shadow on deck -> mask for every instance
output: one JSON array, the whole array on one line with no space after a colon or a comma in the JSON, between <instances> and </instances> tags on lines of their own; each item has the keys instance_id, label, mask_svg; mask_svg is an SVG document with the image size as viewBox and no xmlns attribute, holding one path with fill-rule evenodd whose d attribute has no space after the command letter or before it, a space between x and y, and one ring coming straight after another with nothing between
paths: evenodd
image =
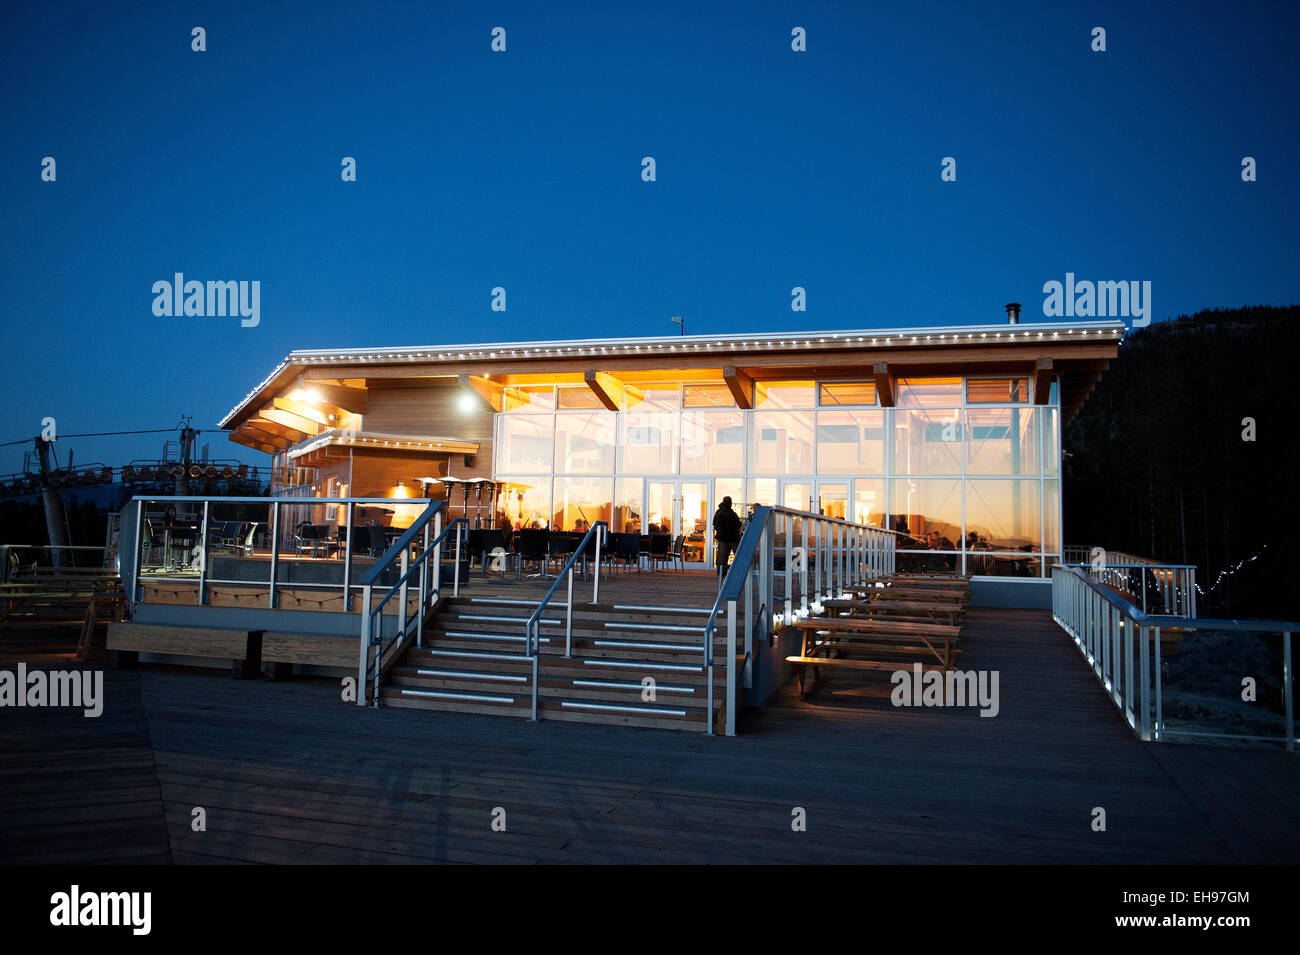
<instances>
[{"instance_id":1,"label":"shadow on deck","mask_svg":"<svg viewBox=\"0 0 1300 955\"><path fill-rule=\"evenodd\" d=\"M70 711L10 710L0 726L8 785L0 797L0 854L13 861L159 859L167 846L175 862L796 863L1294 863L1300 860L1300 763L1286 753L1139 742L1121 720L1070 642L1043 611L974 610L968 614L962 668L1000 673L1000 714L989 720L973 709L896 709L889 704L887 675L833 679L803 702L788 688L760 710L745 713L738 738L395 709L363 710L340 703L337 684L321 679L268 684L176 668L106 674L107 708L100 722ZM191 831L191 809L206 808L208 831ZM1107 810L1106 832L1091 830L1094 806ZM807 832L791 831L793 808L807 813ZM496 807L506 810L507 831L490 828ZM92 798L72 799L69 772ZM688 575L659 575L681 593ZM30 826L43 829L43 839L14 839ZM116 822L133 805L130 833Z\"/></svg>"}]
</instances>

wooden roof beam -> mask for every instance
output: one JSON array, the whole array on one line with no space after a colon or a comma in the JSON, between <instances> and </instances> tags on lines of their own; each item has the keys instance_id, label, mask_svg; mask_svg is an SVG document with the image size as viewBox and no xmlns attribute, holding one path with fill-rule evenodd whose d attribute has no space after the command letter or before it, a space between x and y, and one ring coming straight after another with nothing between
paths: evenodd
<instances>
[{"instance_id":1,"label":"wooden roof beam","mask_svg":"<svg viewBox=\"0 0 1300 955\"><path fill-rule=\"evenodd\" d=\"M285 449L292 445L294 441L277 434L246 424L239 428L234 432L281 450Z\"/></svg>"},{"instance_id":2,"label":"wooden roof beam","mask_svg":"<svg viewBox=\"0 0 1300 955\"><path fill-rule=\"evenodd\" d=\"M737 407L743 409L752 409L754 405L754 381L748 374L733 365L727 365L722 368L723 378L735 401Z\"/></svg>"},{"instance_id":3,"label":"wooden roof beam","mask_svg":"<svg viewBox=\"0 0 1300 955\"><path fill-rule=\"evenodd\" d=\"M1053 360L1049 358L1039 358L1036 362L1033 375L1034 381L1034 399L1036 405L1045 405L1049 404L1051 382L1054 375L1053 368Z\"/></svg>"},{"instance_id":4,"label":"wooden roof beam","mask_svg":"<svg viewBox=\"0 0 1300 955\"><path fill-rule=\"evenodd\" d=\"M239 427L253 429L275 437L291 444L301 440L302 433L296 429L287 427L277 422L261 417L250 417Z\"/></svg>"},{"instance_id":5,"label":"wooden roof beam","mask_svg":"<svg viewBox=\"0 0 1300 955\"><path fill-rule=\"evenodd\" d=\"M298 432L298 436L293 439L295 443L306 437L316 436L322 429L317 422L303 417L286 410L271 406L267 406L260 410L260 416L286 428Z\"/></svg>"},{"instance_id":6,"label":"wooden roof beam","mask_svg":"<svg viewBox=\"0 0 1300 955\"><path fill-rule=\"evenodd\" d=\"M354 414L364 414L367 409L367 393L365 389L317 382L312 382L309 387L318 394L338 411L344 411Z\"/></svg>"},{"instance_id":7,"label":"wooden roof beam","mask_svg":"<svg viewBox=\"0 0 1300 955\"><path fill-rule=\"evenodd\" d=\"M617 398L621 387L620 381L609 374L588 369L584 374L584 380L592 392L606 409L612 411L619 411L619 405Z\"/></svg>"},{"instance_id":8,"label":"wooden roof beam","mask_svg":"<svg viewBox=\"0 0 1300 955\"><path fill-rule=\"evenodd\" d=\"M320 410L305 402L295 400L290 398L277 397L272 399L272 406L282 411L288 412L301 418L327 428L333 426L326 411ZM341 413L343 409L333 409Z\"/></svg>"},{"instance_id":9,"label":"wooden roof beam","mask_svg":"<svg viewBox=\"0 0 1300 955\"><path fill-rule=\"evenodd\" d=\"M874 362L872 371L880 406L885 407L895 407L894 381L887 362Z\"/></svg>"},{"instance_id":10,"label":"wooden roof beam","mask_svg":"<svg viewBox=\"0 0 1300 955\"><path fill-rule=\"evenodd\" d=\"M462 389L472 388L495 413L505 410L505 386L484 376L469 374L463 374L458 377L459 384Z\"/></svg>"}]
</instances>

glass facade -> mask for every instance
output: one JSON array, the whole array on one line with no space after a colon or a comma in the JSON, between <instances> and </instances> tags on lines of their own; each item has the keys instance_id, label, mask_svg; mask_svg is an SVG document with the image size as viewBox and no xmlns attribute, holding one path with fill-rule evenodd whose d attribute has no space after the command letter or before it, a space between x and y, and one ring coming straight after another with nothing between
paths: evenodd
<instances>
[{"instance_id":1,"label":"glass facade","mask_svg":"<svg viewBox=\"0 0 1300 955\"><path fill-rule=\"evenodd\" d=\"M756 410L737 410L724 383L627 384L618 391L619 412L589 408L582 388L561 387L554 395L530 385L525 401L511 402L496 417L495 476L504 486L497 508L515 526L571 530L607 519L613 531L681 536L690 561L711 561L710 515L725 495L742 514L750 504L778 504L887 527L900 533L899 550L926 566L975 574L1038 576L1046 573L1061 549L1060 438L1055 388L1047 405L1031 405L1028 378L898 378L896 408L881 408L872 382L780 381L756 385Z\"/></svg>"}]
</instances>

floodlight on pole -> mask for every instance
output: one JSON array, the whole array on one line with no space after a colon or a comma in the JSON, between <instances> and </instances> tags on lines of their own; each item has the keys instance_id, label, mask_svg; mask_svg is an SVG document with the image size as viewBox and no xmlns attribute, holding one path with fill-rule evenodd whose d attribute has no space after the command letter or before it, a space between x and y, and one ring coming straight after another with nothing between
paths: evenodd
<instances>
[{"instance_id":1,"label":"floodlight on pole","mask_svg":"<svg viewBox=\"0 0 1300 955\"><path fill-rule=\"evenodd\" d=\"M684 337L685 331L685 322L683 317L678 316L670 317L672 322L681 326L681 330L680 334Z\"/></svg>"}]
</instances>

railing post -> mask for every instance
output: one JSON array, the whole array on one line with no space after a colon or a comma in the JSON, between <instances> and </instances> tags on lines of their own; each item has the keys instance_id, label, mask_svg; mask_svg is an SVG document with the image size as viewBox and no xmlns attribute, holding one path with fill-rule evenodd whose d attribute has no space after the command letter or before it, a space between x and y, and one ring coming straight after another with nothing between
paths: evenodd
<instances>
[{"instance_id":1,"label":"railing post","mask_svg":"<svg viewBox=\"0 0 1300 955\"><path fill-rule=\"evenodd\" d=\"M806 517L799 520L802 542L800 576L800 584L801 590L800 599L802 616L807 616L809 608L808 591L808 567L811 560L809 552L809 521Z\"/></svg>"},{"instance_id":2,"label":"railing post","mask_svg":"<svg viewBox=\"0 0 1300 955\"><path fill-rule=\"evenodd\" d=\"M203 503L202 518L202 528L200 538L199 563L200 575L198 589L198 602L200 606L207 603L205 594L206 584L207 543L209 520L209 510L210 502L205 499Z\"/></svg>"},{"instance_id":3,"label":"railing post","mask_svg":"<svg viewBox=\"0 0 1300 955\"><path fill-rule=\"evenodd\" d=\"M571 658L572 625L573 613L573 594L574 566L571 565L567 573L567 596L565 642L565 658ZM538 625L542 622L539 618Z\"/></svg>"},{"instance_id":4,"label":"railing post","mask_svg":"<svg viewBox=\"0 0 1300 955\"><path fill-rule=\"evenodd\" d=\"M462 540L463 534L467 528L467 524L458 524L456 527L455 538L456 542L455 553L455 561L453 575L453 597L459 597L460 573L462 554Z\"/></svg>"},{"instance_id":5,"label":"railing post","mask_svg":"<svg viewBox=\"0 0 1300 955\"><path fill-rule=\"evenodd\" d=\"M706 734L710 736L715 735L714 726L714 665L710 661L705 668L707 684Z\"/></svg>"},{"instance_id":6,"label":"railing post","mask_svg":"<svg viewBox=\"0 0 1300 955\"><path fill-rule=\"evenodd\" d=\"M1138 629L1134 620L1125 615L1121 617L1120 623L1123 639L1124 664L1123 668L1124 682L1124 700L1121 707L1122 714L1127 718L1128 714L1134 703L1134 631ZM1131 723L1136 728L1137 721L1135 713Z\"/></svg>"},{"instance_id":7,"label":"railing post","mask_svg":"<svg viewBox=\"0 0 1300 955\"><path fill-rule=\"evenodd\" d=\"M435 538L433 561L434 574L433 579L433 597L435 602L440 599L441 589L441 563L442 541L442 511L438 510L434 516L434 532Z\"/></svg>"},{"instance_id":8,"label":"railing post","mask_svg":"<svg viewBox=\"0 0 1300 955\"><path fill-rule=\"evenodd\" d=\"M1291 632L1286 630L1283 634L1283 688L1286 724L1286 749L1294 752L1296 739L1294 720L1294 702L1293 683L1294 675L1292 665L1291 642Z\"/></svg>"},{"instance_id":9,"label":"railing post","mask_svg":"<svg viewBox=\"0 0 1300 955\"><path fill-rule=\"evenodd\" d=\"M793 522L791 516L782 512L779 516L783 522L785 546L785 594L784 617L788 624L793 614L793 593L795 580L793 562Z\"/></svg>"},{"instance_id":10,"label":"railing post","mask_svg":"<svg viewBox=\"0 0 1300 955\"><path fill-rule=\"evenodd\" d=\"M531 720L536 722L538 718L539 678L539 653L536 652L531 655L532 663L532 681Z\"/></svg>"},{"instance_id":11,"label":"railing post","mask_svg":"<svg viewBox=\"0 0 1300 955\"><path fill-rule=\"evenodd\" d=\"M1149 741L1151 737L1150 730L1150 701L1149 694L1150 672L1150 640L1152 628L1147 627L1140 631L1142 641L1140 660L1140 697L1141 717L1139 725L1140 737L1144 740Z\"/></svg>"},{"instance_id":12,"label":"railing post","mask_svg":"<svg viewBox=\"0 0 1300 955\"><path fill-rule=\"evenodd\" d=\"M769 621L775 612L774 545L775 515L769 515L761 532L759 547L759 565L760 603L767 608Z\"/></svg>"},{"instance_id":13,"label":"railing post","mask_svg":"<svg viewBox=\"0 0 1300 955\"><path fill-rule=\"evenodd\" d=\"M747 656L752 654L753 646L753 633L755 621L754 616L754 604L753 567L752 563L746 569L744 592L745 612L745 623L744 646ZM748 673L748 661L745 666L745 673L740 676L747 687L750 682L745 678Z\"/></svg>"},{"instance_id":14,"label":"railing post","mask_svg":"<svg viewBox=\"0 0 1300 955\"><path fill-rule=\"evenodd\" d=\"M139 586L141 564L143 557L141 551L142 528L144 520L143 512L144 500L136 500L136 507L134 537L134 556L130 597L132 604L142 599Z\"/></svg>"},{"instance_id":15,"label":"railing post","mask_svg":"<svg viewBox=\"0 0 1300 955\"><path fill-rule=\"evenodd\" d=\"M407 612L408 586L405 578L409 567L409 548L402 548L400 565L401 583L399 590L399 600L400 604L399 615L399 625L396 638L402 639L406 634Z\"/></svg>"},{"instance_id":16,"label":"railing post","mask_svg":"<svg viewBox=\"0 0 1300 955\"><path fill-rule=\"evenodd\" d=\"M1154 734L1156 741L1161 739L1163 728L1162 689L1162 673L1160 629L1157 625L1154 629L1154 657L1155 679L1155 719Z\"/></svg>"},{"instance_id":17,"label":"railing post","mask_svg":"<svg viewBox=\"0 0 1300 955\"><path fill-rule=\"evenodd\" d=\"M272 548L270 568L270 578L268 598L268 606L271 610L277 607L277 595L276 590L278 567L279 533L280 503L277 499L272 504L272 517L271 544ZM364 685L361 693L364 695Z\"/></svg>"},{"instance_id":18,"label":"railing post","mask_svg":"<svg viewBox=\"0 0 1300 955\"><path fill-rule=\"evenodd\" d=\"M601 564L602 539L608 526L598 522L596 526L595 557L593 592L592 603L599 604L599 595Z\"/></svg>"},{"instance_id":19,"label":"railing post","mask_svg":"<svg viewBox=\"0 0 1300 955\"><path fill-rule=\"evenodd\" d=\"M366 583L363 587L363 601L360 644L360 656L357 685L357 705L365 707L367 695L371 628L372 623L370 609L370 605L372 597L372 586Z\"/></svg>"},{"instance_id":20,"label":"railing post","mask_svg":"<svg viewBox=\"0 0 1300 955\"><path fill-rule=\"evenodd\" d=\"M736 718L736 684L735 661L737 645L737 602L730 599L727 603L727 648L726 671L726 696L725 701L726 711L725 734L729 736L735 736Z\"/></svg>"},{"instance_id":21,"label":"railing post","mask_svg":"<svg viewBox=\"0 0 1300 955\"><path fill-rule=\"evenodd\" d=\"M423 530L423 546L420 551L419 562L420 568L418 590L418 606L416 647L423 648L423 624L428 605L429 590L428 585L429 551L429 524L426 520Z\"/></svg>"},{"instance_id":22,"label":"railing post","mask_svg":"<svg viewBox=\"0 0 1300 955\"><path fill-rule=\"evenodd\" d=\"M354 514L353 510L354 506L352 502L346 504L345 518L346 522L346 540L344 560L343 607L344 612L350 612L352 608L351 582L352 576L352 554L355 543L353 521Z\"/></svg>"}]
</instances>

